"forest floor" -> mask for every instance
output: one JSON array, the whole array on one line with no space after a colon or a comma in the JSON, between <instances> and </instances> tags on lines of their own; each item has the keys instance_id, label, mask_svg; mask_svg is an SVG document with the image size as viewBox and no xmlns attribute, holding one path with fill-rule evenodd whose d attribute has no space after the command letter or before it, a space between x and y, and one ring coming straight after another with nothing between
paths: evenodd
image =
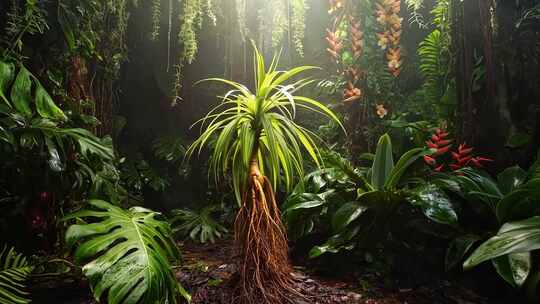
<instances>
[{"instance_id":1,"label":"forest floor","mask_svg":"<svg viewBox=\"0 0 540 304\"><path fill-rule=\"evenodd\" d=\"M329 279L307 272L310 267L295 266L293 274L296 284L295 288L307 296L306 300L298 300L298 304L419 304L474 304L495 303L465 288L446 281L433 281L429 285L416 288L401 289L393 290L385 287L383 275L375 273L367 273L355 278L341 279ZM183 265L176 270L177 278L192 295L192 304L231 304L231 296L234 290L230 283L235 273L235 261L231 240L221 240L213 244L209 243L204 245L187 242L183 244Z\"/></svg>"},{"instance_id":2,"label":"forest floor","mask_svg":"<svg viewBox=\"0 0 540 304\"><path fill-rule=\"evenodd\" d=\"M483 297L457 283L439 279L430 279L429 283L413 288L388 288L388 278L378 272L362 269L362 274L345 275L337 274L334 279L311 272L314 267L307 265L295 265L293 275L296 284L295 288L307 297L303 300L298 300L296 304L491 304L518 303L513 301ZM175 267L175 273L178 280L192 295L192 304L235 304L231 301L234 290L233 283L236 272L233 242L229 239L223 239L214 243L200 244L189 241L180 243L183 254L181 266ZM42 304L94 304L98 303L92 298L87 280L72 279L63 281L51 280L37 286L30 292L33 296L33 303Z\"/></svg>"}]
</instances>

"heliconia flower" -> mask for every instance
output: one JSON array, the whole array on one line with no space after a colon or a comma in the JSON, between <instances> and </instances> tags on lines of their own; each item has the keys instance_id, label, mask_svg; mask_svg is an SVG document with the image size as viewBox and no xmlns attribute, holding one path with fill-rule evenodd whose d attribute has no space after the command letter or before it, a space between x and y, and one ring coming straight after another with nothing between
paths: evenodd
<instances>
[{"instance_id":1,"label":"heliconia flower","mask_svg":"<svg viewBox=\"0 0 540 304\"><path fill-rule=\"evenodd\" d=\"M429 148L433 149L437 149L438 147L438 145L434 143L430 140L429 140L425 142L427 143L426 144Z\"/></svg>"},{"instance_id":2,"label":"heliconia flower","mask_svg":"<svg viewBox=\"0 0 540 304\"><path fill-rule=\"evenodd\" d=\"M458 150L459 154L470 154L472 152L474 148L467 148L466 144L461 144L460 146L459 144Z\"/></svg>"},{"instance_id":3,"label":"heliconia flower","mask_svg":"<svg viewBox=\"0 0 540 304\"><path fill-rule=\"evenodd\" d=\"M440 146L444 146L448 145L453 141L451 140L445 140L441 139L444 138L439 135L440 140L439 140L437 144Z\"/></svg>"},{"instance_id":4,"label":"heliconia flower","mask_svg":"<svg viewBox=\"0 0 540 304\"><path fill-rule=\"evenodd\" d=\"M354 16L350 15L349 17L350 27L351 43L351 47L353 52L353 56L356 58L360 57L362 54L364 46L363 37L363 33L360 29L360 22L355 22Z\"/></svg>"},{"instance_id":5,"label":"heliconia flower","mask_svg":"<svg viewBox=\"0 0 540 304\"><path fill-rule=\"evenodd\" d=\"M348 81L347 84L347 88L345 89L343 94L344 102L348 102L356 100L362 97L362 91L354 85L352 81Z\"/></svg>"},{"instance_id":6,"label":"heliconia flower","mask_svg":"<svg viewBox=\"0 0 540 304\"><path fill-rule=\"evenodd\" d=\"M429 165L434 166L436 164L436 160L432 157L428 155L426 155L423 157L425 162Z\"/></svg>"},{"instance_id":7,"label":"heliconia flower","mask_svg":"<svg viewBox=\"0 0 540 304\"><path fill-rule=\"evenodd\" d=\"M447 153L449 150L451 146L452 145L449 145L447 146L436 149L438 150L435 153L435 155L439 156Z\"/></svg>"},{"instance_id":8,"label":"heliconia flower","mask_svg":"<svg viewBox=\"0 0 540 304\"><path fill-rule=\"evenodd\" d=\"M493 160L493 159L481 157L475 157L470 159L470 161L478 168L482 168L484 167L483 162L492 162Z\"/></svg>"},{"instance_id":9,"label":"heliconia flower","mask_svg":"<svg viewBox=\"0 0 540 304\"><path fill-rule=\"evenodd\" d=\"M336 34L328 29L327 30L327 34L326 39L329 45L330 46L326 49L331 56L333 60L337 62L340 56L340 52L342 48L343 44L341 40L341 39L338 38Z\"/></svg>"},{"instance_id":10,"label":"heliconia flower","mask_svg":"<svg viewBox=\"0 0 540 304\"><path fill-rule=\"evenodd\" d=\"M458 165L462 166L466 166L469 162L470 161L472 160L472 156L468 155L470 156L466 156L462 158L459 158L456 160Z\"/></svg>"}]
</instances>

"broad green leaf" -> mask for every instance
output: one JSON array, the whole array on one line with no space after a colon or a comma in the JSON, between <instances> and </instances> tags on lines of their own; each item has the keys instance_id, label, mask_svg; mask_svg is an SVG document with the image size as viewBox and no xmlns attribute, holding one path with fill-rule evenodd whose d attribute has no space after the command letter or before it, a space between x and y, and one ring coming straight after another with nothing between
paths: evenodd
<instances>
[{"instance_id":1,"label":"broad green leaf","mask_svg":"<svg viewBox=\"0 0 540 304\"><path fill-rule=\"evenodd\" d=\"M330 244L323 244L325 245L315 246L310 250L309 254L309 258L315 258L320 256L326 253L335 253L339 252L339 249Z\"/></svg>"},{"instance_id":2,"label":"broad green leaf","mask_svg":"<svg viewBox=\"0 0 540 304\"><path fill-rule=\"evenodd\" d=\"M536 216L525 220L507 223L502 226L497 235L489 239L477 248L464 263L464 268L469 269L485 261L509 254L514 253L523 253L535 250L540 249L540 216Z\"/></svg>"},{"instance_id":3,"label":"broad green leaf","mask_svg":"<svg viewBox=\"0 0 540 304\"><path fill-rule=\"evenodd\" d=\"M69 227L66 233L66 242L69 247L73 247L77 243L81 244L77 246L74 256L76 263L84 263L83 270L84 275L88 278L97 301L106 293L107 303L112 304L161 303L177 303L178 285L169 261L178 259L179 252L171 236L172 232L168 223L159 219L160 214L141 207L135 207L125 210L100 200L90 200L89 204L91 208L82 210L67 216L65 220L78 218L86 220L93 219L91 223L76 224Z\"/></svg>"},{"instance_id":4,"label":"broad green leaf","mask_svg":"<svg viewBox=\"0 0 540 304\"><path fill-rule=\"evenodd\" d=\"M438 223L454 226L458 224L458 217L448 196L438 187L432 184L425 184L413 190L412 194L408 199L410 203L421 208L424 214L430 219Z\"/></svg>"},{"instance_id":5,"label":"broad green leaf","mask_svg":"<svg viewBox=\"0 0 540 304\"><path fill-rule=\"evenodd\" d=\"M0 61L0 98L4 102L9 106L11 106L10 102L9 101L6 96L8 88L13 80L14 76L15 69L13 64Z\"/></svg>"},{"instance_id":6,"label":"broad green leaf","mask_svg":"<svg viewBox=\"0 0 540 304\"><path fill-rule=\"evenodd\" d=\"M384 135L380 137L378 143L372 168L371 185L377 190L382 190L385 184L389 178L392 171L394 167L392 152L392 146L390 137L388 134L384 134Z\"/></svg>"},{"instance_id":7,"label":"broad green leaf","mask_svg":"<svg viewBox=\"0 0 540 304\"><path fill-rule=\"evenodd\" d=\"M332 218L332 227L335 232L340 232L352 222L364 213L368 208L355 201L349 202L342 205L335 213Z\"/></svg>"},{"instance_id":8,"label":"broad green leaf","mask_svg":"<svg viewBox=\"0 0 540 304\"><path fill-rule=\"evenodd\" d=\"M57 172L61 172L65 170L65 165L62 160L58 151L57 145L55 144L51 138L47 137L45 137L45 141L47 148L49 152L49 158L48 160L49 166L53 171Z\"/></svg>"},{"instance_id":9,"label":"broad green leaf","mask_svg":"<svg viewBox=\"0 0 540 304\"><path fill-rule=\"evenodd\" d=\"M315 246L310 250L309 254L309 258L315 258L320 256L326 253L336 253L342 250L351 250L356 246L348 241L352 239L358 234L359 228L355 227L356 228L346 230L341 233L336 234L330 237L325 244L319 246Z\"/></svg>"},{"instance_id":10,"label":"broad green leaf","mask_svg":"<svg viewBox=\"0 0 540 304\"><path fill-rule=\"evenodd\" d=\"M29 119L33 114L30 106L32 98L31 94L32 86L31 75L29 71L22 65L12 86L11 93L11 101L16 110L20 112L24 116Z\"/></svg>"},{"instance_id":11,"label":"broad green leaf","mask_svg":"<svg viewBox=\"0 0 540 304\"><path fill-rule=\"evenodd\" d=\"M325 201L319 198L319 200L312 200L304 201L302 202L291 206L283 212L285 213L289 212L293 210L302 209L309 209L321 206L321 205L325 204Z\"/></svg>"},{"instance_id":12,"label":"broad green leaf","mask_svg":"<svg viewBox=\"0 0 540 304\"><path fill-rule=\"evenodd\" d=\"M493 264L498 273L503 279L514 287L520 287L524 284L530 273L532 264L530 252L525 252L521 253L513 253L492 259Z\"/></svg>"},{"instance_id":13,"label":"broad green leaf","mask_svg":"<svg viewBox=\"0 0 540 304\"><path fill-rule=\"evenodd\" d=\"M502 198L497 205L496 212L498 218L501 223L523 219L535 215L540 215L540 177L529 181L517 189L511 192Z\"/></svg>"},{"instance_id":14,"label":"broad green leaf","mask_svg":"<svg viewBox=\"0 0 540 304\"><path fill-rule=\"evenodd\" d=\"M58 120L63 121L67 120L67 118L63 111L55 104L51 97L43 87L39 84L37 84L35 95L36 110L41 117L46 118L53 120Z\"/></svg>"},{"instance_id":15,"label":"broad green leaf","mask_svg":"<svg viewBox=\"0 0 540 304\"><path fill-rule=\"evenodd\" d=\"M515 165L514 167L510 167L506 169L497 176L499 188L503 194L507 194L514 190L520 186L524 183L527 177L527 172L519 167Z\"/></svg>"}]
</instances>

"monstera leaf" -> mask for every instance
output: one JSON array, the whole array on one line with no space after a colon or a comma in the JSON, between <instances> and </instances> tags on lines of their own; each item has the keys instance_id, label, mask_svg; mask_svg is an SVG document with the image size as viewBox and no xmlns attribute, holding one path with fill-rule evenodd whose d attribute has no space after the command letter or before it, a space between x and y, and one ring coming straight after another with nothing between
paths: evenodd
<instances>
[{"instance_id":1,"label":"monstera leaf","mask_svg":"<svg viewBox=\"0 0 540 304\"><path fill-rule=\"evenodd\" d=\"M161 303L177 303L177 292L182 293L186 298L190 298L177 282L171 268L170 261L179 258L179 252L171 237L172 232L168 223L159 219L160 214L141 207L135 207L125 210L100 200L90 200L91 209L82 210L70 215L65 219L93 219L95 222L71 225L66 233L66 241L70 247L80 242L75 252L75 262L84 263L83 272L89 279L94 295L97 300L104 298L106 293L106 302L110 304Z\"/></svg>"},{"instance_id":2,"label":"monstera leaf","mask_svg":"<svg viewBox=\"0 0 540 304\"><path fill-rule=\"evenodd\" d=\"M28 298L28 293L24 291L25 285L24 285L33 268L22 255L15 252L13 248L4 247L0 253L0 303L7 304L18 304L31 303Z\"/></svg>"}]
</instances>

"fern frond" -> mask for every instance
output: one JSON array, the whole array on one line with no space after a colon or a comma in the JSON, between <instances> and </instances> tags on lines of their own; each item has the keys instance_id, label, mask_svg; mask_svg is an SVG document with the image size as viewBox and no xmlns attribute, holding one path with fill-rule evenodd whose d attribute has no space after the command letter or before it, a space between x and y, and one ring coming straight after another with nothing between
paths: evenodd
<instances>
[{"instance_id":1,"label":"fern frond","mask_svg":"<svg viewBox=\"0 0 540 304\"><path fill-rule=\"evenodd\" d=\"M25 291L26 287L25 284L29 276L33 269L30 265L25 257L15 251L14 248L9 248L5 246L0 253L0 303L7 304L22 304L31 302L28 298L29 293Z\"/></svg>"},{"instance_id":2,"label":"fern frond","mask_svg":"<svg viewBox=\"0 0 540 304\"><path fill-rule=\"evenodd\" d=\"M446 71L444 62L443 61L443 57L444 47L441 40L441 32L438 30L433 30L420 44L418 50L418 54L420 58L420 71L424 78L424 84L423 88L425 96L430 102L438 103L444 94L444 84L443 84Z\"/></svg>"}]
</instances>

